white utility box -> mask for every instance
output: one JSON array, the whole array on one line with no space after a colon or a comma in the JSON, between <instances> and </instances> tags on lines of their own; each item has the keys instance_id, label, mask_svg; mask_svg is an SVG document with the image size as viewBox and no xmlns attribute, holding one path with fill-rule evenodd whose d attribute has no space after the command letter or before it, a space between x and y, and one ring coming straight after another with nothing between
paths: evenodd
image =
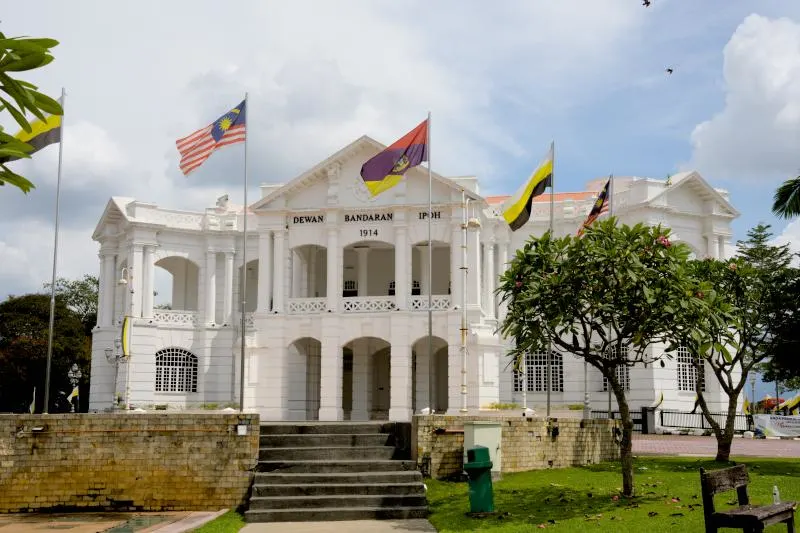
<instances>
[{"instance_id":1,"label":"white utility box","mask_svg":"<svg viewBox=\"0 0 800 533\"><path fill-rule=\"evenodd\" d=\"M488 421L464 421L464 439L463 462L467 463L467 450L477 445L484 446L489 450L490 459L492 462L492 479L500 479L502 463L501 442L502 427L500 422Z\"/></svg>"}]
</instances>

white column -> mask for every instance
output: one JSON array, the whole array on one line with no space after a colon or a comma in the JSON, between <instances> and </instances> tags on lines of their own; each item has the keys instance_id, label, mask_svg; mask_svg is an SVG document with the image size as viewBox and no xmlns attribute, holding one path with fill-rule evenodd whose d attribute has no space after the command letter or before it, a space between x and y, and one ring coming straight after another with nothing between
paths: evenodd
<instances>
[{"instance_id":1,"label":"white column","mask_svg":"<svg viewBox=\"0 0 800 533\"><path fill-rule=\"evenodd\" d=\"M411 362L411 349L406 340L393 335L393 340L401 340L399 344L392 343L390 359L390 399L389 420L403 422L410 421L412 414L411 395L412 391L411 382L412 373Z\"/></svg>"},{"instance_id":2,"label":"white column","mask_svg":"<svg viewBox=\"0 0 800 533\"><path fill-rule=\"evenodd\" d=\"M484 295L483 299L484 311L488 318L493 318L495 315L495 309L494 305L495 299L494 293L495 283L495 274L494 269L495 265L494 244L493 240L485 243L484 260Z\"/></svg>"},{"instance_id":3,"label":"white column","mask_svg":"<svg viewBox=\"0 0 800 533\"><path fill-rule=\"evenodd\" d=\"M207 251L205 278L206 282L205 303L205 320L206 324L212 324L216 322L216 251ZM242 271L242 275L246 275L246 268Z\"/></svg>"},{"instance_id":4,"label":"white column","mask_svg":"<svg viewBox=\"0 0 800 533\"><path fill-rule=\"evenodd\" d=\"M320 400L319 421L334 421L343 420L342 399L342 349L339 344L338 337L339 329L338 318L326 316L322 320L320 390Z\"/></svg>"},{"instance_id":5,"label":"white column","mask_svg":"<svg viewBox=\"0 0 800 533\"><path fill-rule=\"evenodd\" d=\"M327 307L329 312L336 312L338 308L338 303L341 297L341 291L339 290L340 282L339 264L338 229L333 227L328 227L327 250Z\"/></svg>"},{"instance_id":6,"label":"white column","mask_svg":"<svg viewBox=\"0 0 800 533\"><path fill-rule=\"evenodd\" d=\"M274 252L273 263L274 281L273 286L274 290L273 301L273 310L278 313L284 313L285 276L286 272L285 241L285 230L277 230L274 234Z\"/></svg>"},{"instance_id":7,"label":"white column","mask_svg":"<svg viewBox=\"0 0 800 533\"><path fill-rule=\"evenodd\" d=\"M718 250L717 255L717 259L722 260L726 260L725 247L725 237L721 235L717 237L717 244Z\"/></svg>"},{"instance_id":8,"label":"white column","mask_svg":"<svg viewBox=\"0 0 800 533\"><path fill-rule=\"evenodd\" d=\"M407 242L407 230L406 226L395 226L395 261L394 270L395 292L395 304L397 309L402 310L409 310L408 300L410 292L410 287L408 283L409 277L408 272L411 272L411 260L412 254Z\"/></svg>"},{"instance_id":9,"label":"white column","mask_svg":"<svg viewBox=\"0 0 800 533\"><path fill-rule=\"evenodd\" d=\"M233 298L233 283L234 261L234 252L225 252L224 288L223 299L223 313L222 322L231 325L233 320L232 306Z\"/></svg>"},{"instance_id":10,"label":"white column","mask_svg":"<svg viewBox=\"0 0 800 533\"><path fill-rule=\"evenodd\" d=\"M461 287L462 279L461 261L462 255L461 230L460 225L452 225L450 245L450 257L451 261L450 270L450 279L451 305L460 309L462 306L462 291Z\"/></svg>"},{"instance_id":11,"label":"white column","mask_svg":"<svg viewBox=\"0 0 800 533\"><path fill-rule=\"evenodd\" d=\"M358 256L358 262L357 295L360 297L368 295L368 268L369 248L355 248Z\"/></svg>"},{"instance_id":12,"label":"white column","mask_svg":"<svg viewBox=\"0 0 800 533\"><path fill-rule=\"evenodd\" d=\"M420 255L420 276L421 280L420 287L420 296L427 296L431 290L431 281L429 277L429 264L431 260L431 249L426 246L420 246L418 248ZM427 307L427 297L425 300Z\"/></svg>"},{"instance_id":13,"label":"white column","mask_svg":"<svg viewBox=\"0 0 800 533\"><path fill-rule=\"evenodd\" d=\"M412 409L416 412L420 409L427 407L433 408L434 404L432 397L431 384L432 365L428 350L428 343L426 338L416 343L416 366L414 374L416 385L416 405L412 405Z\"/></svg>"},{"instance_id":14,"label":"white column","mask_svg":"<svg viewBox=\"0 0 800 533\"><path fill-rule=\"evenodd\" d=\"M125 310L125 314L130 316L137 317L141 317L142 273L142 256L143 252L141 244L133 244L128 265L132 268L129 273L131 278L128 285L128 296L129 300Z\"/></svg>"},{"instance_id":15,"label":"white column","mask_svg":"<svg viewBox=\"0 0 800 533\"><path fill-rule=\"evenodd\" d=\"M115 255L106 252L101 255L102 266L100 284L100 298L101 304L99 312L98 322L101 327L109 327L113 325L114 303L114 297L116 288L117 280L115 273Z\"/></svg>"},{"instance_id":16,"label":"white column","mask_svg":"<svg viewBox=\"0 0 800 533\"><path fill-rule=\"evenodd\" d=\"M508 267L508 243L501 241L498 245L498 265L499 269L498 276L504 273ZM496 296L498 307L498 318L502 321L505 317L507 312L508 302L502 302L500 294Z\"/></svg>"},{"instance_id":17,"label":"white column","mask_svg":"<svg viewBox=\"0 0 800 533\"><path fill-rule=\"evenodd\" d=\"M270 312L272 307L271 305L273 282L272 274L273 268L272 239L272 231L263 231L259 233L259 261L258 284L258 293L257 312L264 313Z\"/></svg>"},{"instance_id":18,"label":"white column","mask_svg":"<svg viewBox=\"0 0 800 533\"><path fill-rule=\"evenodd\" d=\"M303 262L300 249L295 249L290 251L291 269L292 287L290 297L293 298L297 298L302 296L302 284Z\"/></svg>"},{"instance_id":19,"label":"white column","mask_svg":"<svg viewBox=\"0 0 800 533\"><path fill-rule=\"evenodd\" d=\"M144 247L143 252L143 307L142 316L148 318L152 318L153 314L154 298L154 262L153 258L154 246L149 245Z\"/></svg>"},{"instance_id":20,"label":"white column","mask_svg":"<svg viewBox=\"0 0 800 533\"><path fill-rule=\"evenodd\" d=\"M308 270L308 288L306 296L309 297L316 297L317 289L317 281L316 277L318 248L314 247L309 251Z\"/></svg>"}]
</instances>

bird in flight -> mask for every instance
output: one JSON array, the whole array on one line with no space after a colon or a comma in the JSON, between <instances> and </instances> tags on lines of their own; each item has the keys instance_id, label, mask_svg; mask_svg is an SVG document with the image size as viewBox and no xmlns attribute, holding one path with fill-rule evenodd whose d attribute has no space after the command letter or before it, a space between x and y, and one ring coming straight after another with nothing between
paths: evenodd
<instances>
[{"instance_id":1,"label":"bird in flight","mask_svg":"<svg viewBox=\"0 0 800 533\"><path fill-rule=\"evenodd\" d=\"M643 0L642 3L643 6L646 7L650 7L651 3L651 0Z\"/></svg>"},{"instance_id":2,"label":"bird in flight","mask_svg":"<svg viewBox=\"0 0 800 533\"><path fill-rule=\"evenodd\" d=\"M669 75L673 74L674 71L673 68L669 67L665 69L665 72Z\"/></svg>"}]
</instances>

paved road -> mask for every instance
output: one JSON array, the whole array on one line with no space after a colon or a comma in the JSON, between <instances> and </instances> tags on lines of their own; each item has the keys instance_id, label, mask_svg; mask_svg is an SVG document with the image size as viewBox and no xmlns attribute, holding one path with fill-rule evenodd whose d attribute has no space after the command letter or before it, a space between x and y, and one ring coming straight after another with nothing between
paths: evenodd
<instances>
[{"instance_id":1,"label":"paved road","mask_svg":"<svg viewBox=\"0 0 800 533\"><path fill-rule=\"evenodd\" d=\"M633 446L633 454L650 455L673 455L714 456L716 452L716 439L712 436L658 435L634 435ZM731 456L779 457L800 457L800 441L792 440L754 439L734 438Z\"/></svg>"},{"instance_id":2,"label":"paved road","mask_svg":"<svg viewBox=\"0 0 800 533\"><path fill-rule=\"evenodd\" d=\"M71 533L133 533L183 533L195 528L225 512L224 510L217 512L177 512L129 513L99 513L95 512L79 513L25 513L0 515L0 533L29 533L61 530Z\"/></svg>"}]
</instances>

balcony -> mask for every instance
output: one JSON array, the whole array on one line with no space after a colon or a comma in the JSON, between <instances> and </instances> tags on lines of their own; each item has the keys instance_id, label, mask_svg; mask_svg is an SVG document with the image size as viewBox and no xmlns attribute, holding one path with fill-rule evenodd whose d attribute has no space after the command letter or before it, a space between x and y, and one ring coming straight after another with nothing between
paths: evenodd
<instances>
[{"instance_id":1,"label":"balcony","mask_svg":"<svg viewBox=\"0 0 800 533\"><path fill-rule=\"evenodd\" d=\"M314 298L290 298L288 301L288 314L293 315L319 314L326 312L327 308L327 299L323 297L321 298L316 297Z\"/></svg>"},{"instance_id":2,"label":"balcony","mask_svg":"<svg viewBox=\"0 0 800 533\"><path fill-rule=\"evenodd\" d=\"M344 313L364 313L392 311L396 309L395 300L395 296L367 296L365 297L351 297L343 298L342 303L342 309Z\"/></svg>"},{"instance_id":3,"label":"balcony","mask_svg":"<svg viewBox=\"0 0 800 533\"><path fill-rule=\"evenodd\" d=\"M431 295L431 311L446 311L450 309L451 305L451 299L449 295ZM413 311L428 311L428 295L421 296L411 296L410 301L410 309Z\"/></svg>"}]
</instances>

